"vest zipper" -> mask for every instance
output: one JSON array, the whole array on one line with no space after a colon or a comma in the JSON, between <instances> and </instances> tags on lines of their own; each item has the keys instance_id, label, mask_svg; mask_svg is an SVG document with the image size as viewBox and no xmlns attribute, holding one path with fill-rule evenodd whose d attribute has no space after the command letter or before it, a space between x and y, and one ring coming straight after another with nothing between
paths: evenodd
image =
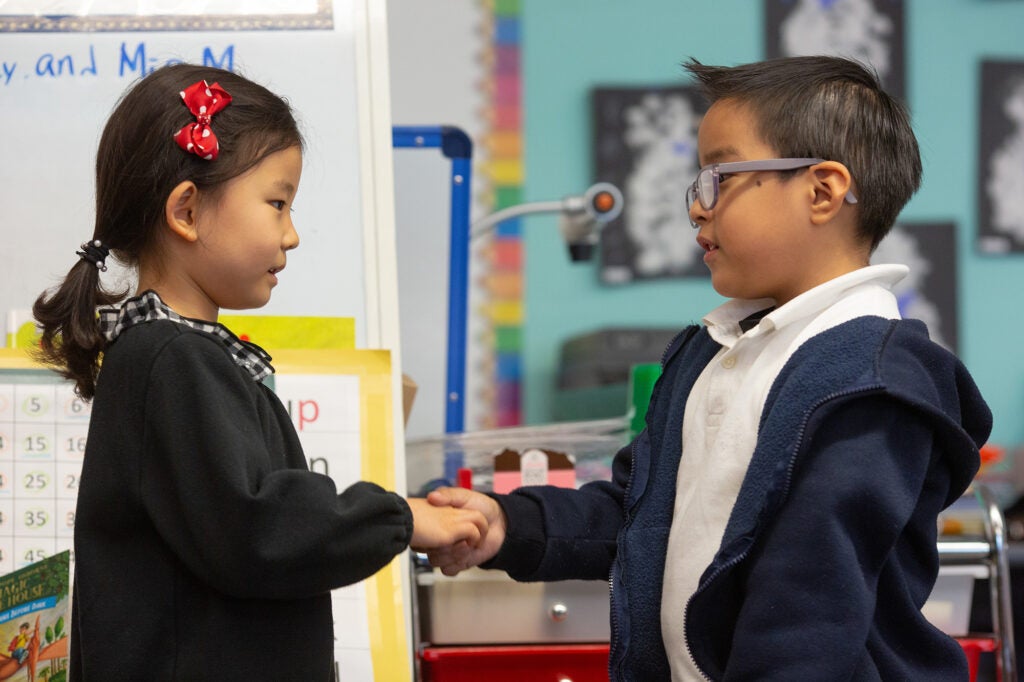
<instances>
[{"instance_id":1,"label":"vest zipper","mask_svg":"<svg viewBox=\"0 0 1024 682\"><path fill-rule=\"evenodd\" d=\"M617 545L616 559L613 561L609 576L610 633L609 662L609 680L617 679L613 673L613 664L611 653L616 649L615 645L619 638L619 623L617 609L614 604L615 570L616 563L620 562L623 548ZM631 520L627 506L629 493L633 486L636 468L631 465L629 478L623 492L624 514L624 520L620 534L625 532ZM635 446L636 438L630 444L630 459L632 463L635 456ZM623 659L624 655L619 655L619 668Z\"/></svg>"},{"instance_id":2,"label":"vest zipper","mask_svg":"<svg viewBox=\"0 0 1024 682\"><path fill-rule=\"evenodd\" d=\"M885 389L882 384L874 384L869 386L832 393L818 400L805 412L797 430L796 445L794 452L787 466L780 499L784 502L791 486L794 469L802 448L803 439L810 416L822 406L830 401L840 398ZM747 558L753 544L751 541L745 550L731 560L720 566L704 581L699 584L697 589L687 601L684 613L684 638L686 639L688 655L696 668L706 680L711 680L695 659L686 629L685 618L694 599L721 575Z\"/></svg>"},{"instance_id":3,"label":"vest zipper","mask_svg":"<svg viewBox=\"0 0 1024 682\"><path fill-rule=\"evenodd\" d=\"M613 602L615 583L614 577L615 569L615 564L621 562L623 546L618 546L616 559L613 563L609 576L609 602L611 607L610 612L610 653L608 666L609 680L621 679L613 673L620 672L625 658L625 650L618 652L618 663L613 662L611 654L617 650L616 643L620 640L618 614ZM620 533L624 533L631 523L630 509L628 507L629 494L634 485L636 468L632 463L635 459L635 446L636 438L630 443L630 456L631 462L630 475L623 493L623 510L624 520ZM686 337L679 345L677 351L683 347L700 329L697 325L690 325L679 331L666 346L659 361L663 373L669 352L680 338ZM648 415L653 405L654 395L648 407ZM625 571L624 563L620 563ZM618 647L625 646L619 643Z\"/></svg>"}]
</instances>

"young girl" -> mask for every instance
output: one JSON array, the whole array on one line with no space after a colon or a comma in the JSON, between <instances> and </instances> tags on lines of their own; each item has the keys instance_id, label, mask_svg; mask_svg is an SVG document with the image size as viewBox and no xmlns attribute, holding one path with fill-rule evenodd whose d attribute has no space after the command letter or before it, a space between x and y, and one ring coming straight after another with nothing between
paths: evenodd
<instances>
[{"instance_id":1,"label":"young girl","mask_svg":"<svg viewBox=\"0 0 1024 682\"><path fill-rule=\"evenodd\" d=\"M408 546L427 547L461 541L478 542L487 524L478 512L445 510L443 515L422 500L408 500L363 481L339 493L328 477L310 472L288 413L261 380L273 371L266 353L216 323L220 309L257 308L267 303L290 251L300 243L290 214L302 166L302 139L287 103L264 88L228 71L177 63L157 70L137 83L121 100L104 129L98 149L96 230L60 287L39 297L33 311L43 330L40 354L94 403L75 521L76 566L70 671L73 680L329 680L332 674L333 624L329 591L372 575ZM138 293L118 308L109 307L127 296L103 290L99 278L110 254L138 271Z\"/></svg>"}]
</instances>

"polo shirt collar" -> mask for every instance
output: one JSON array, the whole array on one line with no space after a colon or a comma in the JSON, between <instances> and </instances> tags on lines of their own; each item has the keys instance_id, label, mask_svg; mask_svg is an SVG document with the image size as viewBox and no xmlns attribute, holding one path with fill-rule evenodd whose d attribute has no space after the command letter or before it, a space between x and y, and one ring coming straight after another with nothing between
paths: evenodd
<instances>
[{"instance_id":1,"label":"polo shirt collar","mask_svg":"<svg viewBox=\"0 0 1024 682\"><path fill-rule=\"evenodd\" d=\"M867 284L876 284L889 289L909 274L909 267L899 264L883 264L863 267L823 283L799 295L781 307L774 308L775 300L768 298L748 300L744 299L732 299L711 311L702 320L714 340L729 348L744 334L756 335L778 329L821 312L839 300L847 290ZM759 320L748 332L742 328L740 323L763 312Z\"/></svg>"}]
</instances>

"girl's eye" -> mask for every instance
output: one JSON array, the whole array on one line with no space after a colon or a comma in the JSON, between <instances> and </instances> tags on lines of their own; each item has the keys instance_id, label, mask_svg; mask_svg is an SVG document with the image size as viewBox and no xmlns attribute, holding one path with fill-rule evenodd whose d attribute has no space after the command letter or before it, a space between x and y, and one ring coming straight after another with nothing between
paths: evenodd
<instances>
[{"instance_id":1,"label":"girl's eye","mask_svg":"<svg viewBox=\"0 0 1024 682\"><path fill-rule=\"evenodd\" d=\"M720 173L719 176L719 183L725 182L726 181L730 178L732 174L728 173Z\"/></svg>"},{"instance_id":2,"label":"girl's eye","mask_svg":"<svg viewBox=\"0 0 1024 682\"><path fill-rule=\"evenodd\" d=\"M275 200L270 202L271 206L272 205L279 211L283 210L285 206L286 202L282 200Z\"/></svg>"}]
</instances>

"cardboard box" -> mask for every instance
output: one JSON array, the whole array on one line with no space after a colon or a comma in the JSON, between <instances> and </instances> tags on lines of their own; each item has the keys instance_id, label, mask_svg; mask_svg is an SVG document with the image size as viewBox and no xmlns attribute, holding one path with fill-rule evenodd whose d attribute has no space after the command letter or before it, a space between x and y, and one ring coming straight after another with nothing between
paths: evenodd
<instances>
[{"instance_id":1,"label":"cardboard box","mask_svg":"<svg viewBox=\"0 0 1024 682\"><path fill-rule=\"evenodd\" d=\"M407 425L418 386L412 378L403 373L402 376L402 395L404 423Z\"/></svg>"}]
</instances>

